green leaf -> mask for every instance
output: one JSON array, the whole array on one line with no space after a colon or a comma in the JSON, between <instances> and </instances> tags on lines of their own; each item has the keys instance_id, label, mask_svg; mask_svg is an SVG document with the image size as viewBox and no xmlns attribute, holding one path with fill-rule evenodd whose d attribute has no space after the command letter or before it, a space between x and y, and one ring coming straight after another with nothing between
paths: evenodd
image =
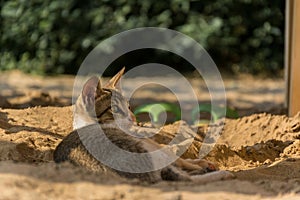
<instances>
[{"instance_id":1,"label":"green leaf","mask_svg":"<svg viewBox=\"0 0 300 200\"><path fill-rule=\"evenodd\" d=\"M157 103L153 104L147 104L137 107L134 111L134 113L136 116L141 113L148 113L150 114L152 118L154 123L158 123L159 121L159 115L164 112L170 112L174 114L175 114L176 117L175 120L179 120L181 117L181 112L180 108L176 105L168 103Z\"/></svg>"}]
</instances>

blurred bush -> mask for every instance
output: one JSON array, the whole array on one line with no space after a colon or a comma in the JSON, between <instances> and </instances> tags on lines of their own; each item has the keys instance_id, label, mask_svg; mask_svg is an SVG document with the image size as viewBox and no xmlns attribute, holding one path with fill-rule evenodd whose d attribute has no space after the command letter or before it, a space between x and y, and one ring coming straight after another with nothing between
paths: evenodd
<instances>
[{"instance_id":1,"label":"blurred bush","mask_svg":"<svg viewBox=\"0 0 300 200\"><path fill-rule=\"evenodd\" d=\"M174 29L186 34L198 41L209 52L220 69L226 69L232 72L267 73L274 74L279 72L283 67L284 1L280 0L267 1L259 0L195 0L191 1L177 0L153 1L118 0L112 1L105 0L99 1L89 0L85 1L73 0L64 1L56 0L35 0L31 1L19 0L0 0L1 14L0 18L1 32L1 55L0 70L19 69L27 72L41 74L76 73L85 56L102 40L122 31L138 27L149 26L164 27Z\"/></svg>"}]
</instances>

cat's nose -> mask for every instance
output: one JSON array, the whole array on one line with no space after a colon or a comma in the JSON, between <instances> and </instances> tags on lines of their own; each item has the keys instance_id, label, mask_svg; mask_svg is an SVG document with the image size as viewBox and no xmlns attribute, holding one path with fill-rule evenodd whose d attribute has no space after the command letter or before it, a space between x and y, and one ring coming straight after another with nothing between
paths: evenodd
<instances>
[{"instance_id":1,"label":"cat's nose","mask_svg":"<svg viewBox=\"0 0 300 200\"><path fill-rule=\"evenodd\" d=\"M130 119L134 122L136 122L136 118L134 114L131 112L130 113Z\"/></svg>"}]
</instances>

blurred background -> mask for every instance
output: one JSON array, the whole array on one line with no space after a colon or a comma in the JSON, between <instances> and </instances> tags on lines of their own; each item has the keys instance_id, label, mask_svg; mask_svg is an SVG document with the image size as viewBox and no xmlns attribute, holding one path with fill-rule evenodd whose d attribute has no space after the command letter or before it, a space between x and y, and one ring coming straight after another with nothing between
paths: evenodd
<instances>
[{"instance_id":1,"label":"blurred background","mask_svg":"<svg viewBox=\"0 0 300 200\"><path fill-rule=\"evenodd\" d=\"M216 63L221 72L233 74L242 73L258 74L275 77L283 77L284 21L285 1L279 0L268 1L258 0L194 0L190 1L176 0L154 1L155 0L139 1L132 0L98 1L90 0L86 1L74 0L63 1L59 0L34 0L30 1L8 0L1 0L0 5L1 12L0 19L1 34L0 70L18 69L29 73L45 75L66 74L75 74L86 56L99 42L117 33L134 28L151 26L169 28L179 31L191 37L201 44L208 52ZM194 68L173 55L163 54L150 49L138 52L142 61L130 55L114 63L117 67L125 65L129 68L149 60L167 64L172 62L172 67L183 72L191 72ZM112 75L115 71L108 71L106 75Z\"/></svg>"},{"instance_id":2,"label":"blurred background","mask_svg":"<svg viewBox=\"0 0 300 200\"><path fill-rule=\"evenodd\" d=\"M23 108L35 106L62 106L71 105L74 77L86 56L102 41L120 32L139 27L160 27L172 29L188 35L204 47L215 62L222 75L225 86L228 106L238 111L240 116L261 112L268 112L278 114L286 113L285 105L284 58L285 1L279 0L268 1L258 0L194 0L188 1L182 0L148 1L122 0L108 1L90 0L86 1L74 0L63 1L59 0L1 0L0 5L1 12L0 19L0 47L0 107L5 108ZM164 64L173 68L188 77L201 104L210 104L211 98L205 83L194 71L194 67L182 58L172 53L150 49L143 49L130 52L121 56L107 67L104 76L112 76L125 65L127 70L136 66L150 62ZM133 109L147 103L171 102L177 104L179 99L166 88L156 84L141 86L133 95L130 102ZM177 80L162 73L161 77L149 78L149 82L167 81L175 87L180 88ZM145 76L124 81L125 93L141 82L147 80ZM185 101L189 102L191 96L187 96ZM187 89L181 87L183 92Z\"/></svg>"}]
</instances>

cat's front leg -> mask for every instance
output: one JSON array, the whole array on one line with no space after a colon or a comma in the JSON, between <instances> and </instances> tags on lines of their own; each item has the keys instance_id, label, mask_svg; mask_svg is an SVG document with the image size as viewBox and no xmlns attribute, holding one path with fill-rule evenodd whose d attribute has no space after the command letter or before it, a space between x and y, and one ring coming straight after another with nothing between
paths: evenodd
<instances>
[{"instance_id":1,"label":"cat's front leg","mask_svg":"<svg viewBox=\"0 0 300 200\"><path fill-rule=\"evenodd\" d=\"M198 184L204 184L216 181L227 180L234 179L235 177L236 176L232 173L228 171L220 170L222 171L217 171L209 173L204 174L202 175L198 175L190 176L190 179L194 182Z\"/></svg>"},{"instance_id":2,"label":"cat's front leg","mask_svg":"<svg viewBox=\"0 0 300 200\"><path fill-rule=\"evenodd\" d=\"M217 165L209 161L202 159L186 159L178 158L174 163L175 166L189 173L194 174L201 174L218 170L218 169Z\"/></svg>"}]
</instances>

